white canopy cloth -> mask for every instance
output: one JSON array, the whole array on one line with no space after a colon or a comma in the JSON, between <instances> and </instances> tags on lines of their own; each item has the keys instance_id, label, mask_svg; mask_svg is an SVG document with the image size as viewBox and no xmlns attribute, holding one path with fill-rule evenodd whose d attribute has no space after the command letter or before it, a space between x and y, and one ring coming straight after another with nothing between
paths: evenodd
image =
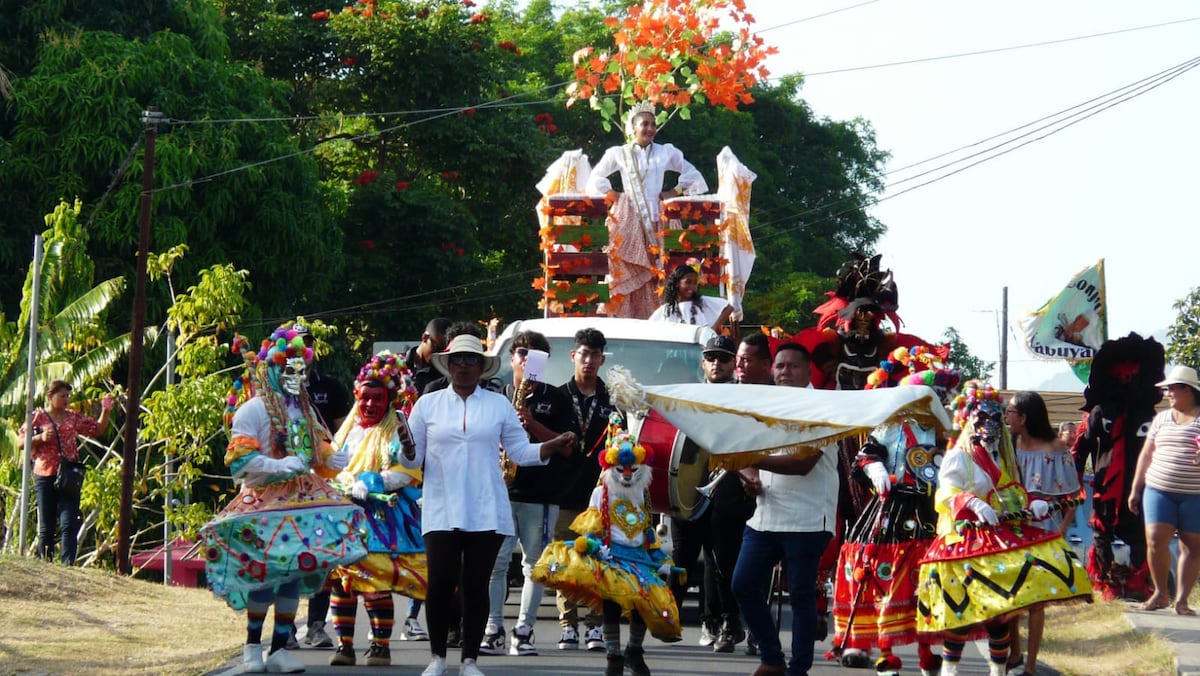
<instances>
[{"instance_id":1,"label":"white canopy cloth","mask_svg":"<svg viewBox=\"0 0 1200 676\"><path fill-rule=\"evenodd\" d=\"M680 384L644 387L645 402L698 445L716 456L747 454L761 455L779 451L807 456L838 439L868 433L883 422L908 417L950 431L950 417L932 389L922 385L858 391L808 389L761 385ZM744 466L750 458L725 458L717 462L726 466Z\"/></svg>"}]
</instances>

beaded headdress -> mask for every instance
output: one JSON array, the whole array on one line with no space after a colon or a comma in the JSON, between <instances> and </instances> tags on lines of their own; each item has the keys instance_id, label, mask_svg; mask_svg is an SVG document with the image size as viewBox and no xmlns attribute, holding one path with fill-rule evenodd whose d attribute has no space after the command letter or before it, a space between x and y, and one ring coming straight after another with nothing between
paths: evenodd
<instances>
[{"instance_id":1,"label":"beaded headdress","mask_svg":"<svg viewBox=\"0 0 1200 676\"><path fill-rule=\"evenodd\" d=\"M970 425L970 419L974 412L982 407L1000 407L1002 402L1000 393L992 385L976 380L966 382L962 393L957 396L951 406L953 418L953 430L948 442L948 448L952 448L956 442L958 437Z\"/></svg>"},{"instance_id":2,"label":"beaded headdress","mask_svg":"<svg viewBox=\"0 0 1200 676\"><path fill-rule=\"evenodd\" d=\"M403 359L387 350L372 357L360 370L355 380L356 386L366 382L376 381L388 390L390 402L394 409L403 411L408 414L418 395L413 381L411 371Z\"/></svg>"}]
</instances>

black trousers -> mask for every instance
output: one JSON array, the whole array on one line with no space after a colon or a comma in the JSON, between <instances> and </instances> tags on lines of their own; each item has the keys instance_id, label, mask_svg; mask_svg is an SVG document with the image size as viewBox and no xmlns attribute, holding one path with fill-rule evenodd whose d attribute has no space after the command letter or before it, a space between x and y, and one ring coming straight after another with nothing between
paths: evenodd
<instances>
[{"instance_id":1,"label":"black trousers","mask_svg":"<svg viewBox=\"0 0 1200 676\"><path fill-rule=\"evenodd\" d=\"M425 534L428 580L425 608L432 654L445 657L447 652L447 635L455 614L452 609L455 587L461 585L461 599L463 624L462 659L477 659L485 628L489 607L488 587L493 566L504 537L493 531L472 532L453 530L449 531L436 531Z\"/></svg>"}]
</instances>

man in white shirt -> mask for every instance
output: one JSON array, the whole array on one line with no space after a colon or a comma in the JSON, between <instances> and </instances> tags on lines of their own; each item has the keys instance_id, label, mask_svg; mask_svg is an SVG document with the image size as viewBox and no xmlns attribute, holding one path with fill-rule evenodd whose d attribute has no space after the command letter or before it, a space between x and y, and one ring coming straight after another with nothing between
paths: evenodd
<instances>
[{"instance_id":1,"label":"man in white shirt","mask_svg":"<svg viewBox=\"0 0 1200 676\"><path fill-rule=\"evenodd\" d=\"M802 459L784 454L769 456L741 473L747 492L757 495L757 507L746 527L741 550L733 575L733 589L747 627L758 640L761 663L753 676L804 676L812 666L814 637L817 626L815 587L820 557L831 539L835 526L837 490L836 448L831 446L811 457ZM792 609L792 656L786 663L778 632L762 589L762 580L769 579L775 566L782 562L788 578L789 597ZM810 357L806 349L794 343L785 343L777 348L773 371L780 386L809 387Z\"/></svg>"}]
</instances>

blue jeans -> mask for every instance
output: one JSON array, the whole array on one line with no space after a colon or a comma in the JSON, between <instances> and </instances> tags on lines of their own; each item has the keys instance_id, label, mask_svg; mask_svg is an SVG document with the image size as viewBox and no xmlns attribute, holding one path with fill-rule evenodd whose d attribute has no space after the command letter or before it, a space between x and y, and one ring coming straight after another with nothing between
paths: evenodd
<instances>
[{"instance_id":1,"label":"blue jeans","mask_svg":"<svg viewBox=\"0 0 1200 676\"><path fill-rule=\"evenodd\" d=\"M73 565L77 554L77 540L81 522L79 497L65 497L60 495L54 486L56 477L52 475L47 477L35 476L35 489L38 506L39 539L36 556L47 560L52 559L58 532L62 532L61 562L67 565Z\"/></svg>"},{"instance_id":2,"label":"blue jeans","mask_svg":"<svg viewBox=\"0 0 1200 676\"><path fill-rule=\"evenodd\" d=\"M534 582L531 578L531 572L553 535L559 511L559 505L546 505L512 501L511 506L516 535L505 537L493 568L489 584L489 609L488 624L498 628L503 628L503 607L507 589L509 563L517 542L522 544L522 569L524 574L518 623L533 628L537 618L537 613L544 591L543 585Z\"/></svg>"},{"instance_id":3,"label":"blue jeans","mask_svg":"<svg viewBox=\"0 0 1200 676\"><path fill-rule=\"evenodd\" d=\"M792 614L792 657L787 663L787 676L805 676L812 666L817 617L816 608L816 584L819 560L832 536L830 532L760 532L746 526L741 550L733 575L732 586L746 625L758 641L762 664L774 666L785 665L785 657L769 606L769 600L763 595L763 581L770 579L775 564L784 562Z\"/></svg>"}]
</instances>

